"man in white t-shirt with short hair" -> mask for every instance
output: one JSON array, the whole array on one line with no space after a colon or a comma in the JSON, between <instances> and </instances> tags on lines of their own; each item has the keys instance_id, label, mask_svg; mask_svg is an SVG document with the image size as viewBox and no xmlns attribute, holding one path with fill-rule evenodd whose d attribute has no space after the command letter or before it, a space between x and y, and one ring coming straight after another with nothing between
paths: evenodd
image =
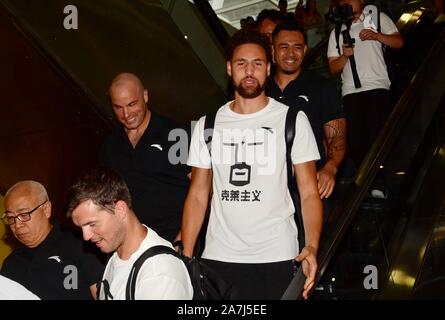
<instances>
[{"instance_id":1,"label":"man in white t-shirt with short hair","mask_svg":"<svg viewBox=\"0 0 445 320\"><path fill-rule=\"evenodd\" d=\"M204 141L204 116L194 127L188 164L192 167L192 177L190 189L185 202L181 232L185 256L192 256L197 237L204 219L211 188L213 193L205 246L202 256L203 260L237 289L240 299L280 299L290 282L296 269L295 260L302 262L307 279L303 296L306 297L313 284L317 267L316 259L322 223L322 206L317 187L315 160L319 159L319 154L314 136L306 115L302 112L297 113L296 130L291 156L301 200L301 206L305 232L305 248L300 248L298 242L298 232L294 218L294 207L288 188L285 137L285 120L288 107L266 96L264 90L267 77L270 72L270 45L266 37L253 30L240 30L231 38L228 49L227 73L232 79L235 90L235 99L222 106L216 114L210 153Z\"/></svg>"},{"instance_id":2,"label":"man in white t-shirt with short hair","mask_svg":"<svg viewBox=\"0 0 445 320\"><path fill-rule=\"evenodd\" d=\"M401 48L403 44L403 39L392 20L384 13L380 11L380 20L381 32L378 32L377 14L363 12L363 0L340 0L338 5L351 5L354 15L349 33L351 38L355 39L355 43L350 47L343 44L343 36L340 31L338 42L338 48L334 29L331 33L327 52L329 67L332 74L337 74L341 72L342 82L342 101L346 117L348 128L349 155L358 167L383 126L392 109L390 101L390 81L382 48L382 44L392 48ZM353 54L356 64L356 69L362 87L356 88L354 83L350 59ZM344 23L341 27L341 32L347 28Z\"/></svg>"},{"instance_id":3,"label":"man in white t-shirt with short hair","mask_svg":"<svg viewBox=\"0 0 445 320\"><path fill-rule=\"evenodd\" d=\"M140 223L132 208L131 196L127 186L119 174L111 169L103 168L98 168L84 174L71 188L71 199L68 206L68 214L72 216L74 224L82 228L84 240L94 242L104 254L114 252L105 269L98 298L102 300L125 300L127 281L134 262L148 249L154 246L161 245L172 248L171 243L159 236L155 231ZM142 266L137 276L134 296L135 300L190 300L193 296L193 289L188 272L183 262L176 257L168 254L160 254L147 259Z\"/></svg>"}]
</instances>

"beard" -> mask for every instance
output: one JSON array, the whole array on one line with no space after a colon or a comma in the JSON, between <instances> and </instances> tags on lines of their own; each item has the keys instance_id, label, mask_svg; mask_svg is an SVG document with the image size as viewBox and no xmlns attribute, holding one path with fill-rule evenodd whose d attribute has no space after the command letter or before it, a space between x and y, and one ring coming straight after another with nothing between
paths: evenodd
<instances>
[{"instance_id":1,"label":"beard","mask_svg":"<svg viewBox=\"0 0 445 320\"><path fill-rule=\"evenodd\" d=\"M264 91L266 83L260 84L258 80L254 78L250 77L244 77L237 85L234 81L232 77L232 82L235 90L240 96L246 99L252 99L257 97ZM243 86L243 81L247 79L249 79L248 78L256 80L257 84L255 87L247 87Z\"/></svg>"}]
</instances>

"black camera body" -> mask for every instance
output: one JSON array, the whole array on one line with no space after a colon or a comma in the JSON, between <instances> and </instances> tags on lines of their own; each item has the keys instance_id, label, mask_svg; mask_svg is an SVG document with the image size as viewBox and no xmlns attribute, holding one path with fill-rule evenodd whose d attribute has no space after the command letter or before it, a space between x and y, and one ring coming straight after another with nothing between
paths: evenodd
<instances>
[{"instance_id":1,"label":"black camera body","mask_svg":"<svg viewBox=\"0 0 445 320\"><path fill-rule=\"evenodd\" d=\"M332 7L329 11L325 16L326 20L327 20L335 24L347 24L353 20L354 16L354 14L352 6L348 4L344 4L344 5L334 7L332 10Z\"/></svg>"}]
</instances>

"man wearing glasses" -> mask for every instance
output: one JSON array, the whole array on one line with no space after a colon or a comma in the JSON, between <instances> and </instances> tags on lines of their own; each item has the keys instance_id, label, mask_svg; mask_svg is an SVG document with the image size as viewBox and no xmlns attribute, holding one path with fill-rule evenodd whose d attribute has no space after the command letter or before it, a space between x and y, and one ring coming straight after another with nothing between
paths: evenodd
<instances>
[{"instance_id":1,"label":"man wearing glasses","mask_svg":"<svg viewBox=\"0 0 445 320\"><path fill-rule=\"evenodd\" d=\"M88 252L84 249L82 240L74 237L70 232L62 231L58 224L51 224L50 220L51 214L51 204L44 186L34 181L20 181L10 188L6 193L4 200L5 211L2 216L2 222L9 226L14 236L23 245L15 250L5 259L0 274L21 284L42 299L90 299L96 296L96 284L101 278L104 269L103 265L93 252Z\"/></svg>"}]
</instances>

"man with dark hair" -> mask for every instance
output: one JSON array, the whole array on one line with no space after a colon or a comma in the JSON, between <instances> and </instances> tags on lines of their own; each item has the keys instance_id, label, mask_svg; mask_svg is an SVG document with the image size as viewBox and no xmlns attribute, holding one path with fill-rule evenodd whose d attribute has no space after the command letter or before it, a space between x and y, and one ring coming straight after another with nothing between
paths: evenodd
<instances>
[{"instance_id":1,"label":"man with dark hair","mask_svg":"<svg viewBox=\"0 0 445 320\"><path fill-rule=\"evenodd\" d=\"M106 139L102 147L102 161L105 166L115 169L124 179L130 190L135 211L142 222L150 226L161 236L169 241L173 241L178 237L182 210L189 183L187 166L182 163L178 163L169 158L169 149L176 141L169 141L169 133L179 127L172 121L160 115L148 107L149 93L137 76L130 73L121 73L114 78L109 89L110 99L115 116L121 125Z\"/></svg>"},{"instance_id":2,"label":"man with dark hair","mask_svg":"<svg viewBox=\"0 0 445 320\"><path fill-rule=\"evenodd\" d=\"M267 36L270 43L272 40L272 33L276 25L286 20L286 16L281 13L280 11L271 9L263 9L259 14L257 18L257 27L259 32Z\"/></svg>"},{"instance_id":3,"label":"man with dark hair","mask_svg":"<svg viewBox=\"0 0 445 320\"><path fill-rule=\"evenodd\" d=\"M115 171L105 168L98 168L83 175L71 188L71 199L68 206L68 214L72 216L74 224L82 228L84 240L93 242L104 253L114 253L108 262L101 283L99 299L104 300L110 299L123 301L126 297L126 287L129 276L134 263L147 249L157 245L172 247L171 243L160 237L156 232L145 225L141 224L132 209L130 193L124 181ZM146 260L142 266L138 275L135 287L135 299L139 300L148 299L191 299L193 295L193 290L187 270L183 262L176 257L166 254L159 254Z\"/></svg>"},{"instance_id":4,"label":"man with dark hair","mask_svg":"<svg viewBox=\"0 0 445 320\"><path fill-rule=\"evenodd\" d=\"M298 108L306 113L309 120L316 139L321 158L317 163L317 174L319 197L323 199L325 223L329 212L332 208L332 203L329 198L333 191L335 184L335 179L338 169L344 158L346 147L346 124L340 101L340 94L333 83L308 70L304 70L301 65L307 50L307 37L304 29L295 22L286 22L276 26L273 35L273 49L276 66L276 72L269 80L266 91L268 95L292 108Z\"/></svg>"},{"instance_id":5,"label":"man with dark hair","mask_svg":"<svg viewBox=\"0 0 445 320\"><path fill-rule=\"evenodd\" d=\"M23 245L11 253L5 260L0 273L4 276L19 283L44 300L53 299L61 300L82 299L89 299L96 298L96 285L103 273L103 264L93 252L86 250L81 239L76 238L71 232L62 229L59 224L51 223L52 206L45 187L36 181L26 180L15 184L6 192L4 202L6 212L2 216L3 222L10 227L13 234Z\"/></svg>"},{"instance_id":6,"label":"man with dark hair","mask_svg":"<svg viewBox=\"0 0 445 320\"><path fill-rule=\"evenodd\" d=\"M204 139L205 117L201 118L194 129L188 163L192 168L192 181L184 207L183 221L181 230L185 256L192 256L196 240L204 219L211 189L213 191L203 259L212 268L216 270L237 290L241 299L279 299L289 284L296 269L295 260L302 262L302 268L307 277L303 294L306 299L312 286L317 268L316 258L322 223L322 206L317 189L315 162L319 157L315 139L305 114L300 111L296 117L296 130L291 155L296 180L300 194L305 236L305 246L298 244L298 232L294 218L295 209L288 189L285 138L285 120L288 107L266 96L264 89L270 71L269 44L268 39L260 34L241 30L234 34L228 47L227 73L231 77L235 90L235 99L222 106L216 113L213 134L209 150Z\"/></svg>"}]
</instances>

